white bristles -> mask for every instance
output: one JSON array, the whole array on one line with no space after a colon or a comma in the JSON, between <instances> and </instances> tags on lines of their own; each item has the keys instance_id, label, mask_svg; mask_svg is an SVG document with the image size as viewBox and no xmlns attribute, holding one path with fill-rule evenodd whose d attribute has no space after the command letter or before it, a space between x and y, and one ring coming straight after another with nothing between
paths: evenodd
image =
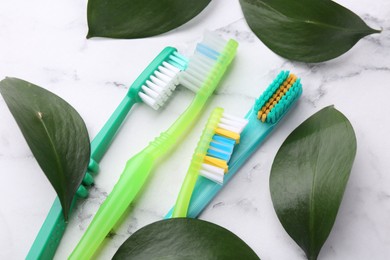
<instances>
[{"instance_id":1,"label":"white bristles","mask_svg":"<svg viewBox=\"0 0 390 260\"><path fill-rule=\"evenodd\" d=\"M248 122L248 120L243 118L234 116L230 114L224 113L223 114L223 118L234 121L239 122L242 124L247 124Z\"/></svg>"},{"instance_id":2,"label":"white bristles","mask_svg":"<svg viewBox=\"0 0 390 260\"><path fill-rule=\"evenodd\" d=\"M207 56L203 53L198 52L196 53L195 54L196 59L197 59L204 63L205 66L213 66L215 62L215 60L211 58L208 56Z\"/></svg>"},{"instance_id":3,"label":"white bristles","mask_svg":"<svg viewBox=\"0 0 390 260\"><path fill-rule=\"evenodd\" d=\"M205 37L205 41L206 45L211 46L213 46L213 50L214 48L217 52L221 52L223 49L226 43L226 42L215 34L211 32L207 31L206 30L205 35L208 37Z\"/></svg>"},{"instance_id":4,"label":"white bristles","mask_svg":"<svg viewBox=\"0 0 390 260\"><path fill-rule=\"evenodd\" d=\"M163 62L163 66L168 69L175 73L175 74L181 71L180 70L180 69L177 68L170 64L166 62Z\"/></svg>"},{"instance_id":5,"label":"white bristles","mask_svg":"<svg viewBox=\"0 0 390 260\"><path fill-rule=\"evenodd\" d=\"M143 84L142 89L144 93L141 94L146 95L156 100L156 101L159 100L160 100L159 95L158 93L151 89L146 87L146 85L145 87Z\"/></svg>"},{"instance_id":6,"label":"white bristles","mask_svg":"<svg viewBox=\"0 0 390 260\"><path fill-rule=\"evenodd\" d=\"M167 69L162 66L159 66L158 69L160 71L164 74L168 75L170 78L174 78L175 76L175 74L173 73L174 72Z\"/></svg>"},{"instance_id":7,"label":"white bristles","mask_svg":"<svg viewBox=\"0 0 390 260\"><path fill-rule=\"evenodd\" d=\"M186 71L186 72L183 76L182 74L182 78L192 83L194 85L192 86L197 86L202 85L202 83L203 81L199 79L198 78L193 76L191 71Z\"/></svg>"},{"instance_id":8,"label":"white bristles","mask_svg":"<svg viewBox=\"0 0 390 260\"><path fill-rule=\"evenodd\" d=\"M208 148L207 156L215 158L219 160L225 161L227 165L231 157L236 142L237 141L233 139L236 134L240 135L243 130L248 122L248 120L236 117L229 114L223 113L218 124L218 128L232 132L233 132L233 136L220 136L219 134L215 134ZM203 176L215 182L222 184L223 182L224 174L226 165L218 163L216 163L220 166L208 164L207 162L204 162L199 173Z\"/></svg>"},{"instance_id":9,"label":"white bristles","mask_svg":"<svg viewBox=\"0 0 390 260\"><path fill-rule=\"evenodd\" d=\"M171 82L172 78L158 71L156 71L155 74L157 77L159 79L163 81L168 84L169 83Z\"/></svg>"},{"instance_id":10,"label":"white bristles","mask_svg":"<svg viewBox=\"0 0 390 260\"><path fill-rule=\"evenodd\" d=\"M143 101L145 103L151 107L156 110L160 107L157 103L157 101L141 92L139 94L140 97Z\"/></svg>"},{"instance_id":11,"label":"white bristles","mask_svg":"<svg viewBox=\"0 0 390 260\"><path fill-rule=\"evenodd\" d=\"M197 92L199 88L195 85L189 81L182 77L180 79L181 84L187 88L188 89L196 93Z\"/></svg>"},{"instance_id":12,"label":"white bristles","mask_svg":"<svg viewBox=\"0 0 390 260\"><path fill-rule=\"evenodd\" d=\"M139 92L139 97L147 104L156 110L163 106L178 84L179 84L178 75L181 71L180 69L164 61L158 68L154 73L145 83L142 87L142 91Z\"/></svg>"},{"instance_id":13,"label":"white bristles","mask_svg":"<svg viewBox=\"0 0 390 260\"><path fill-rule=\"evenodd\" d=\"M222 124L229 128L235 129L233 130L229 130L240 134L248 122L248 120L241 118L236 117L228 114L224 113L221 119L220 124ZM222 128L224 128L223 126Z\"/></svg>"},{"instance_id":14,"label":"white bristles","mask_svg":"<svg viewBox=\"0 0 390 260\"><path fill-rule=\"evenodd\" d=\"M203 76L200 72L195 70L196 69L192 69L189 73L187 70L188 74L189 74L198 80L200 80L200 81L204 79L202 78Z\"/></svg>"},{"instance_id":15,"label":"white bristles","mask_svg":"<svg viewBox=\"0 0 390 260\"><path fill-rule=\"evenodd\" d=\"M143 87L147 87L159 94L159 98L163 100L164 101L166 101L168 98L169 97L165 90L161 87L148 80L146 82L146 86L144 85Z\"/></svg>"},{"instance_id":16,"label":"white bristles","mask_svg":"<svg viewBox=\"0 0 390 260\"><path fill-rule=\"evenodd\" d=\"M240 129L231 124L229 125L221 123L219 123L218 126L219 127L223 129L224 129L228 130L232 132L239 133L240 131Z\"/></svg>"},{"instance_id":17,"label":"white bristles","mask_svg":"<svg viewBox=\"0 0 390 260\"><path fill-rule=\"evenodd\" d=\"M161 87L161 88L165 88L165 87L167 84L156 77L152 75L150 78L153 83Z\"/></svg>"},{"instance_id":18,"label":"white bristles","mask_svg":"<svg viewBox=\"0 0 390 260\"><path fill-rule=\"evenodd\" d=\"M187 69L180 74L179 79L180 83L184 86L192 91L197 92L202 87L209 76L218 60L216 60L219 54L224 48L227 42L213 33L207 32L205 34L204 40L198 45L194 55L189 60Z\"/></svg>"},{"instance_id":19,"label":"white bristles","mask_svg":"<svg viewBox=\"0 0 390 260\"><path fill-rule=\"evenodd\" d=\"M211 180L220 184L223 184L224 170L218 167L212 165L206 164L202 164L199 174Z\"/></svg>"},{"instance_id":20,"label":"white bristles","mask_svg":"<svg viewBox=\"0 0 390 260\"><path fill-rule=\"evenodd\" d=\"M164 61L145 83L142 87L142 90L139 94L140 98L147 104L156 109L162 106L179 83L194 92L198 92L204 85L210 74L218 61L219 53L224 50L227 42L215 34L210 32L206 32L203 42L199 43L192 58L188 61L178 53L174 53L169 57L170 61L168 62ZM186 67L185 71L180 70Z\"/></svg>"}]
</instances>

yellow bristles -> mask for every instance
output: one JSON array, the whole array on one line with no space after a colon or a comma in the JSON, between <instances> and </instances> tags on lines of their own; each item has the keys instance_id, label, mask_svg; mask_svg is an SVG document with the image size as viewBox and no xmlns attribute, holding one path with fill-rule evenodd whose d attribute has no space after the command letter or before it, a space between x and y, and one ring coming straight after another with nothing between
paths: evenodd
<instances>
[{"instance_id":1,"label":"yellow bristles","mask_svg":"<svg viewBox=\"0 0 390 260\"><path fill-rule=\"evenodd\" d=\"M211 165L224 169L225 174L228 170L228 166L226 161L217 158L211 157L206 155L204 158L204 162Z\"/></svg>"},{"instance_id":2,"label":"yellow bristles","mask_svg":"<svg viewBox=\"0 0 390 260\"><path fill-rule=\"evenodd\" d=\"M229 138L235 140L237 144L239 143L240 139L240 135L234 132L224 129L221 128L217 128L215 131L216 134Z\"/></svg>"}]
</instances>

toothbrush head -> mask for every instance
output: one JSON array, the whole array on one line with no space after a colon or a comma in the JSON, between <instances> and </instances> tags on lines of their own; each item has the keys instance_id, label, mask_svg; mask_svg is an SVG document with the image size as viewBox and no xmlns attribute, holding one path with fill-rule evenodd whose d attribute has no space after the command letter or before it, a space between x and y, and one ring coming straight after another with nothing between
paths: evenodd
<instances>
[{"instance_id":1,"label":"toothbrush head","mask_svg":"<svg viewBox=\"0 0 390 260\"><path fill-rule=\"evenodd\" d=\"M139 101L142 101L156 110L163 106L175 89L179 83L178 78L178 74L185 69L186 69L188 61L185 57L179 54L175 48L171 47L166 47L148 66L134 82L131 86L129 92L130 95L134 95Z\"/></svg>"},{"instance_id":2,"label":"toothbrush head","mask_svg":"<svg viewBox=\"0 0 390 260\"><path fill-rule=\"evenodd\" d=\"M201 92L207 96L212 94L235 55L238 44L236 41L232 40L226 41L215 34L210 32L206 32L203 41L197 45L194 55L189 60L187 69L180 74L179 79L180 83L187 88L196 93Z\"/></svg>"},{"instance_id":3,"label":"toothbrush head","mask_svg":"<svg viewBox=\"0 0 390 260\"><path fill-rule=\"evenodd\" d=\"M248 121L245 119L239 118L228 114L221 108L216 108L211 115L206 125L194 154L189 171L195 171L199 174L217 183L222 184L223 182L224 175L228 170L228 163L233 152L235 144L239 143L241 133Z\"/></svg>"},{"instance_id":4,"label":"toothbrush head","mask_svg":"<svg viewBox=\"0 0 390 260\"><path fill-rule=\"evenodd\" d=\"M288 111L293 103L299 98L302 93L302 85L299 78L297 78L294 74L290 74L289 71L283 71L279 73L279 74L264 92L256 102L254 106L254 109L257 114L258 119L265 123L273 124L277 123L280 118Z\"/></svg>"}]
</instances>

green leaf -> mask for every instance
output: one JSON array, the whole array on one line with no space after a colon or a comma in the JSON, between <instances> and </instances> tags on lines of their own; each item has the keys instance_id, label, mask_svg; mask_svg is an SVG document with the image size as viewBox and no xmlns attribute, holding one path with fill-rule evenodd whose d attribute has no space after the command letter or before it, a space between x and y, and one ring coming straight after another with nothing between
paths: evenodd
<instances>
[{"instance_id":1,"label":"green leaf","mask_svg":"<svg viewBox=\"0 0 390 260\"><path fill-rule=\"evenodd\" d=\"M169 31L185 23L190 20L198 14L209 4L210 0L147 0L89 0L87 9L88 15L88 22L89 30L87 38L98 36L103 37L127 39L147 37L157 35Z\"/></svg>"},{"instance_id":2,"label":"green leaf","mask_svg":"<svg viewBox=\"0 0 390 260\"><path fill-rule=\"evenodd\" d=\"M221 259L243 259L248 260L255 259L259 259L252 249L238 237L229 231L217 225L202 220L186 218L175 218L156 222L142 228L136 232L126 241L121 246L112 259L143 259L147 260L160 259L192 259L196 260L201 259L208 260Z\"/></svg>"},{"instance_id":3,"label":"green leaf","mask_svg":"<svg viewBox=\"0 0 390 260\"><path fill-rule=\"evenodd\" d=\"M274 0L239 0L248 25L261 41L274 52L283 57L288 59L306 62L321 62L335 58L346 52L355 45L358 40L367 35L380 32L369 27L355 14L341 5L329 0L302 0L296 1Z\"/></svg>"},{"instance_id":4,"label":"green leaf","mask_svg":"<svg viewBox=\"0 0 390 260\"><path fill-rule=\"evenodd\" d=\"M90 148L88 133L84 122L76 110L65 101L51 92L25 81L15 78L6 78L0 82L0 92L9 108L38 163L54 188L61 202L65 219L67 219L72 200L84 176L89 162Z\"/></svg>"},{"instance_id":5,"label":"green leaf","mask_svg":"<svg viewBox=\"0 0 390 260\"><path fill-rule=\"evenodd\" d=\"M316 259L333 226L352 167L356 152L356 139L353 128L347 118L332 106L329 106L316 113L294 130L283 143L276 156L273 163L270 178L270 188L273 204L278 217L286 231L305 252L309 259Z\"/></svg>"}]
</instances>

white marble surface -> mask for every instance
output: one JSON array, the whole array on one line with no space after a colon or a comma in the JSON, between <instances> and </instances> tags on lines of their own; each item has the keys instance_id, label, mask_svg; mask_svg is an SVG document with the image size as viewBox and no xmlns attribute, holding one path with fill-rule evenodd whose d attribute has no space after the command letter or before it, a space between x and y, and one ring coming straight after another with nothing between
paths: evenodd
<instances>
[{"instance_id":1,"label":"white marble surface","mask_svg":"<svg viewBox=\"0 0 390 260\"><path fill-rule=\"evenodd\" d=\"M86 39L86 1L2 0L0 6L0 78L7 76L19 77L39 85L61 96L77 109L86 123L92 139L126 92L128 87L154 56L165 46L174 46L188 56L205 29L215 30L225 38L234 37L240 44L235 62L198 122L181 145L155 170L142 195L131 208L125 220L116 230L114 235L108 239L99 255L99 259L109 259L128 236L146 224L161 219L174 202L201 131L210 112L215 106L222 106L229 112L243 116L252 105L254 100L281 69L289 69L302 78L304 94L294 112L257 152L203 213L200 218L223 226L235 233L251 246L262 259L305 259L303 252L286 233L277 218L271 202L268 182L271 164L278 149L289 133L308 117L323 107L333 104L349 118L357 134L358 150L354 165L334 227L320 254L320 259L390 259L390 137L389 101L390 91L390 4L387 0L369 1L341 0L337 1L360 15L371 27L384 29L382 33L364 38L346 54L329 62L311 65L288 61L271 52L250 32L236 0L215 0L195 19L178 29L160 36L134 40ZM55 197L55 193L33 157L4 101L0 97L0 259L24 259ZM88 199L74 213L55 259L65 259L74 247L100 204L114 185L127 159L143 148L151 139L169 126L184 109L194 95L187 90L181 89L161 112L155 112L144 104L134 108L101 164L101 171Z\"/></svg>"}]
</instances>

